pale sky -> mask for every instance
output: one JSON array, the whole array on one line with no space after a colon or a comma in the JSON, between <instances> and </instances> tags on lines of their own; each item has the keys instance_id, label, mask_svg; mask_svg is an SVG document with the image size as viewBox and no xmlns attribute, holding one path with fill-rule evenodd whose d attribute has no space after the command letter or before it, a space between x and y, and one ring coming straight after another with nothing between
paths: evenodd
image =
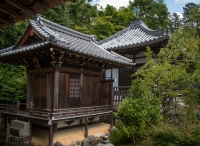
<instances>
[{"instance_id":1,"label":"pale sky","mask_svg":"<svg viewBox=\"0 0 200 146\"><path fill-rule=\"evenodd\" d=\"M164 0L167 5L168 9L171 14L174 13L179 13L177 14L182 15L183 11L183 7L189 2L193 2L197 4L199 4L200 2L200 0ZM103 6L105 8L107 4L111 5L117 8L121 7L122 6L127 6L129 2L129 0L93 0L93 3L98 4L101 6Z\"/></svg>"}]
</instances>

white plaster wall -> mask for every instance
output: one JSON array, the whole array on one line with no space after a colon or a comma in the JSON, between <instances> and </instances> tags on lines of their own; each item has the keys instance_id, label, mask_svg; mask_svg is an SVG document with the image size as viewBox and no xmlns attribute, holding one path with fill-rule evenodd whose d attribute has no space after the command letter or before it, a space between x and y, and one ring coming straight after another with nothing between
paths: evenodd
<instances>
[{"instance_id":1,"label":"white plaster wall","mask_svg":"<svg viewBox=\"0 0 200 146\"><path fill-rule=\"evenodd\" d=\"M58 124L58 128L69 127L75 125L79 125L80 124L80 120L82 119L76 119L78 120L74 120L74 122L69 125L64 122L59 122ZM93 122L98 121L99 121L99 116L95 117L92 121ZM83 117L82 121L83 125L85 123L85 119ZM88 120L88 123L92 122L90 121Z\"/></svg>"},{"instance_id":2,"label":"white plaster wall","mask_svg":"<svg viewBox=\"0 0 200 146\"><path fill-rule=\"evenodd\" d=\"M124 54L126 55L122 55L125 57L131 59L133 58L133 55L128 54Z\"/></svg>"},{"instance_id":3,"label":"white plaster wall","mask_svg":"<svg viewBox=\"0 0 200 146\"><path fill-rule=\"evenodd\" d=\"M119 83L119 73L118 69L112 69L112 75L114 80L115 78L115 82L113 82L113 87L118 87L119 85L118 81ZM111 79L111 69L107 69L105 73L105 77L108 79Z\"/></svg>"},{"instance_id":4,"label":"white plaster wall","mask_svg":"<svg viewBox=\"0 0 200 146\"><path fill-rule=\"evenodd\" d=\"M136 54L136 57L140 57L147 56L143 53L145 52L141 52L138 54Z\"/></svg>"},{"instance_id":5,"label":"white plaster wall","mask_svg":"<svg viewBox=\"0 0 200 146\"><path fill-rule=\"evenodd\" d=\"M146 58L138 58L137 60L136 58L136 63L146 63Z\"/></svg>"}]
</instances>

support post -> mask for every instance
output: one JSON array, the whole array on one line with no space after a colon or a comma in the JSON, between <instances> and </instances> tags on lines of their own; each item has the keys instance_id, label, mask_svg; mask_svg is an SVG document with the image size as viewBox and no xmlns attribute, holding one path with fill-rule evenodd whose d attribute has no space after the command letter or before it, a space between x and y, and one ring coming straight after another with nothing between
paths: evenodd
<instances>
[{"instance_id":1,"label":"support post","mask_svg":"<svg viewBox=\"0 0 200 146\"><path fill-rule=\"evenodd\" d=\"M30 85L31 78L29 73L26 74L28 74L27 81L27 91L26 104L26 110L28 111L29 106L28 105L30 101L30 97L31 83Z\"/></svg>"},{"instance_id":2,"label":"support post","mask_svg":"<svg viewBox=\"0 0 200 146\"><path fill-rule=\"evenodd\" d=\"M58 100L59 86L59 72L57 67L55 67L54 78L54 89L53 104L53 109L58 109Z\"/></svg>"},{"instance_id":3,"label":"support post","mask_svg":"<svg viewBox=\"0 0 200 146\"><path fill-rule=\"evenodd\" d=\"M1 120L2 124L1 126L4 127L6 126L6 120L4 115L2 113L1 118L2 122Z\"/></svg>"},{"instance_id":4,"label":"support post","mask_svg":"<svg viewBox=\"0 0 200 146\"><path fill-rule=\"evenodd\" d=\"M88 136L88 117L86 117L85 120L85 138L89 137Z\"/></svg>"},{"instance_id":5,"label":"support post","mask_svg":"<svg viewBox=\"0 0 200 146\"><path fill-rule=\"evenodd\" d=\"M113 127L113 111L110 115L110 129L114 128Z\"/></svg>"},{"instance_id":6,"label":"support post","mask_svg":"<svg viewBox=\"0 0 200 146\"><path fill-rule=\"evenodd\" d=\"M18 113L20 109L20 101L17 101L16 106L16 113Z\"/></svg>"},{"instance_id":7,"label":"support post","mask_svg":"<svg viewBox=\"0 0 200 146\"><path fill-rule=\"evenodd\" d=\"M59 131L58 130L58 123L53 123L53 132Z\"/></svg>"},{"instance_id":8,"label":"support post","mask_svg":"<svg viewBox=\"0 0 200 146\"><path fill-rule=\"evenodd\" d=\"M80 82L80 90L79 95L80 95L79 99L80 97L80 106L79 104L80 108L82 103L82 98L83 94L82 96L83 88L83 68L81 68Z\"/></svg>"},{"instance_id":9,"label":"support post","mask_svg":"<svg viewBox=\"0 0 200 146\"><path fill-rule=\"evenodd\" d=\"M48 143L49 146L53 146L53 125L51 120L48 121L49 129L49 143L48 141L49 145Z\"/></svg>"},{"instance_id":10,"label":"support post","mask_svg":"<svg viewBox=\"0 0 200 146\"><path fill-rule=\"evenodd\" d=\"M8 123L6 123L6 145L8 142L10 133L9 129L10 131L10 124Z\"/></svg>"},{"instance_id":11,"label":"support post","mask_svg":"<svg viewBox=\"0 0 200 146\"><path fill-rule=\"evenodd\" d=\"M111 81L113 79L113 75L112 68L111 69Z\"/></svg>"},{"instance_id":12,"label":"support post","mask_svg":"<svg viewBox=\"0 0 200 146\"><path fill-rule=\"evenodd\" d=\"M84 120L80 119L80 127L83 125L83 121Z\"/></svg>"},{"instance_id":13,"label":"support post","mask_svg":"<svg viewBox=\"0 0 200 146\"><path fill-rule=\"evenodd\" d=\"M29 102L29 115L31 115L31 113L33 106L33 102Z\"/></svg>"},{"instance_id":14,"label":"support post","mask_svg":"<svg viewBox=\"0 0 200 146\"><path fill-rule=\"evenodd\" d=\"M112 111L110 115L110 129L114 128L113 127L113 113L114 99L114 95L113 86L113 82L111 82L110 84L111 88L110 86L111 93L110 91L111 95L110 94L111 98L110 100L111 104L111 111Z\"/></svg>"},{"instance_id":15,"label":"support post","mask_svg":"<svg viewBox=\"0 0 200 146\"><path fill-rule=\"evenodd\" d=\"M29 140L32 140L32 121L33 120L29 119L29 129L30 131Z\"/></svg>"}]
</instances>

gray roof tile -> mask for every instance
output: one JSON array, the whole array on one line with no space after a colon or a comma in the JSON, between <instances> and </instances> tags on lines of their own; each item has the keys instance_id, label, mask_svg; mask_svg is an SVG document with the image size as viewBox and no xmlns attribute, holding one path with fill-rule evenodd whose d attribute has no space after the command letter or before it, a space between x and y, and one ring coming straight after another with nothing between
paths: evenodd
<instances>
[{"instance_id":1,"label":"gray roof tile","mask_svg":"<svg viewBox=\"0 0 200 146\"><path fill-rule=\"evenodd\" d=\"M96 40L93 36L84 34L67 28L59 25L43 18L38 15L35 19L30 21L30 24L33 28L36 33L44 38L44 42L38 42L31 44L22 46L18 48L14 48L17 46L13 46L12 48L7 48L3 50L0 51L0 57L5 56L11 55L12 54L16 54L21 52L25 52L31 50L36 49L40 47L48 44L52 44L64 49L67 51L71 51L75 53L80 54L83 56L91 56L93 59L100 60L107 62L107 61L111 62L115 64L126 66L131 66L135 65L132 61L121 56L117 54L106 50L97 44ZM22 35L21 40L23 37Z\"/></svg>"},{"instance_id":2,"label":"gray roof tile","mask_svg":"<svg viewBox=\"0 0 200 146\"><path fill-rule=\"evenodd\" d=\"M162 32L161 32L160 28L157 30L152 30L147 27L144 23L144 22L139 19L138 19L134 21L133 21L130 26L119 32L105 39L98 42L98 44L102 47L106 49L111 50L122 48L129 46L132 47L140 45L146 45L149 43L155 42L163 40L168 39L168 38L170 34L168 29L168 27L166 31Z\"/></svg>"}]
</instances>

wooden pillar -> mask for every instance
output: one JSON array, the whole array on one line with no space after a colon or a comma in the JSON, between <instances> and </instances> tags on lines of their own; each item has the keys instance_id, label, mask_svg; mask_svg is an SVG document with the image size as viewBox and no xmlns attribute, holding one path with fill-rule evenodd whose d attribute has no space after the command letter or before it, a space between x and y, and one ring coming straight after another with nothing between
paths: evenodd
<instances>
[{"instance_id":1,"label":"wooden pillar","mask_svg":"<svg viewBox=\"0 0 200 146\"><path fill-rule=\"evenodd\" d=\"M113 127L113 113L114 99L114 95L113 86L113 82L110 83L110 87L111 93L110 91L111 95L110 94L111 98L110 100L111 102L111 109L112 113L110 115L110 129L114 128Z\"/></svg>"},{"instance_id":2,"label":"wooden pillar","mask_svg":"<svg viewBox=\"0 0 200 146\"><path fill-rule=\"evenodd\" d=\"M10 124L8 123L6 123L6 128L5 126L6 132L6 143L8 143L10 133L9 129L10 131Z\"/></svg>"},{"instance_id":3,"label":"wooden pillar","mask_svg":"<svg viewBox=\"0 0 200 146\"><path fill-rule=\"evenodd\" d=\"M114 128L113 127L113 111L110 115L110 129Z\"/></svg>"},{"instance_id":4,"label":"wooden pillar","mask_svg":"<svg viewBox=\"0 0 200 146\"><path fill-rule=\"evenodd\" d=\"M29 105L29 115L31 115L31 113L33 106L33 102L30 102Z\"/></svg>"},{"instance_id":5,"label":"wooden pillar","mask_svg":"<svg viewBox=\"0 0 200 146\"><path fill-rule=\"evenodd\" d=\"M51 120L48 121L49 129L49 137L48 146L53 146L53 125Z\"/></svg>"},{"instance_id":6,"label":"wooden pillar","mask_svg":"<svg viewBox=\"0 0 200 146\"><path fill-rule=\"evenodd\" d=\"M83 119L80 119L80 127L82 127L83 123Z\"/></svg>"},{"instance_id":7,"label":"wooden pillar","mask_svg":"<svg viewBox=\"0 0 200 146\"><path fill-rule=\"evenodd\" d=\"M81 72L80 81L80 89L79 93L80 97L79 96L80 100L80 108L82 104L83 88L83 68L81 68Z\"/></svg>"},{"instance_id":8,"label":"wooden pillar","mask_svg":"<svg viewBox=\"0 0 200 146\"><path fill-rule=\"evenodd\" d=\"M6 125L6 115L5 117L2 113L1 117L2 117L1 121L2 119L1 123L2 121L2 127L4 127L5 129Z\"/></svg>"},{"instance_id":9,"label":"wooden pillar","mask_svg":"<svg viewBox=\"0 0 200 146\"><path fill-rule=\"evenodd\" d=\"M88 117L86 117L85 120L85 138L89 137L88 136Z\"/></svg>"},{"instance_id":10,"label":"wooden pillar","mask_svg":"<svg viewBox=\"0 0 200 146\"><path fill-rule=\"evenodd\" d=\"M53 132L59 131L58 130L58 123L53 123Z\"/></svg>"},{"instance_id":11,"label":"wooden pillar","mask_svg":"<svg viewBox=\"0 0 200 146\"><path fill-rule=\"evenodd\" d=\"M111 69L111 79L113 79L113 75L112 68Z\"/></svg>"},{"instance_id":12,"label":"wooden pillar","mask_svg":"<svg viewBox=\"0 0 200 146\"><path fill-rule=\"evenodd\" d=\"M53 104L53 109L58 109L58 100L59 86L59 73L58 68L55 68L54 77L54 89Z\"/></svg>"},{"instance_id":13,"label":"wooden pillar","mask_svg":"<svg viewBox=\"0 0 200 146\"><path fill-rule=\"evenodd\" d=\"M32 140L32 121L33 120L29 119L29 129L30 131L29 140Z\"/></svg>"},{"instance_id":14,"label":"wooden pillar","mask_svg":"<svg viewBox=\"0 0 200 146\"><path fill-rule=\"evenodd\" d=\"M30 96L30 94L31 90L30 92L31 88L30 82L31 78L29 73L28 72L27 81L27 89L26 102L26 110L30 109L29 108Z\"/></svg>"},{"instance_id":15,"label":"wooden pillar","mask_svg":"<svg viewBox=\"0 0 200 146\"><path fill-rule=\"evenodd\" d=\"M20 101L17 101L16 106L16 113L18 113L20 109Z\"/></svg>"},{"instance_id":16,"label":"wooden pillar","mask_svg":"<svg viewBox=\"0 0 200 146\"><path fill-rule=\"evenodd\" d=\"M109 101L109 105L111 105L112 110L113 108L114 97L113 84L114 80L112 80L106 84L108 84L109 95L110 93L109 97L110 97Z\"/></svg>"}]
</instances>

